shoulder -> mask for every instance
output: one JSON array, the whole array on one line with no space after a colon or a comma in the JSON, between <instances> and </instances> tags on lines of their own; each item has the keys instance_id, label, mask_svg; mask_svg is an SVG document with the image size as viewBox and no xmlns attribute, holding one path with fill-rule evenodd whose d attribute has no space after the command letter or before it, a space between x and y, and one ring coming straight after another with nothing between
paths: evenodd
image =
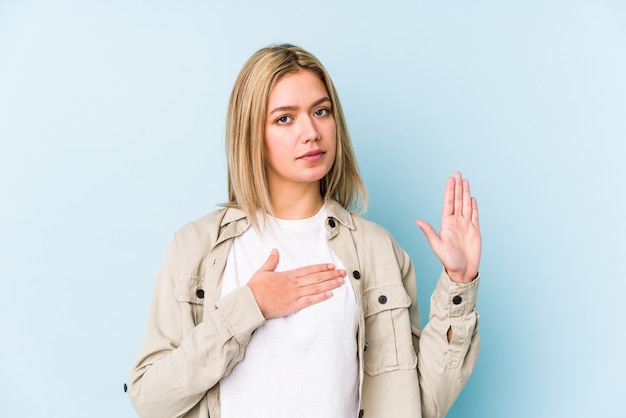
<instances>
[{"instance_id":1,"label":"shoulder","mask_svg":"<svg viewBox=\"0 0 626 418\"><path fill-rule=\"evenodd\" d=\"M327 201L328 212L328 216L335 218L345 227L350 230L353 237L354 243L359 253L376 254L380 257L380 253L393 254L398 262L405 263L406 254L393 237L386 229L375 222L365 219L361 215L351 212L344 208L337 202L333 200Z\"/></svg>"},{"instance_id":2,"label":"shoulder","mask_svg":"<svg viewBox=\"0 0 626 418\"><path fill-rule=\"evenodd\" d=\"M249 227L247 216L242 210L235 208L223 207L213 211L202 217L185 225L176 232L176 239L179 245L189 243L200 245L209 243L212 245L222 238L226 230L226 235L233 236L238 235Z\"/></svg>"},{"instance_id":3,"label":"shoulder","mask_svg":"<svg viewBox=\"0 0 626 418\"><path fill-rule=\"evenodd\" d=\"M360 215L355 213L350 213L353 220L355 233L365 235L370 238L374 239L378 239L393 240L392 236L386 229L375 222L364 218Z\"/></svg>"},{"instance_id":4,"label":"shoulder","mask_svg":"<svg viewBox=\"0 0 626 418\"><path fill-rule=\"evenodd\" d=\"M176 234L179 239L190 239L204 236L214 230L218 230L222 220L227 210L226 208L219 208L205 215L200 218L187 223L178 230Z\"/></svg>"},{"instance_id":5,"label":"shoulder","mask_svg":"<svg viewBox=\"0 0 626 418\"><path fill-rule=\"evenodd\" d=\"M328 217L338 220L342 225L351 230L353 235L365 237L372 239L384 239L386 240L393 239L388 231L376 223L364 218L360 215L349 211L336 201L331 199L327 203Z\"/></svg>"},{"instance_id":6,"label":"shoulder","mask_svg":"<svg viewBox=\"0 0 626 418\"><path fill-rule=\"evenodd\" d=\"M240 209L221 207L197 219L186 224L175 233L175 240L179 248L193 246L201 247L212 246L218 239L222 231L228 224L234 223L247 217Z\"/></svg>"},{"instance_id":7,"label":"shoulder","mask_svg":"<svg viewBox=\"0 0 626 418\"><path fill-rule=\"evenodd\" d=\"M368 220L357 214L351 212L351 217L353 221L354 229L352 232L356 248L362 259L363 255L368 260L376 261L376 265L382 265L389 266L395 263L399 266L401 270L405 270L411 263L410 258L406 251L402 248L389 231L374 221Z\"/></svg>"}]
</instances>

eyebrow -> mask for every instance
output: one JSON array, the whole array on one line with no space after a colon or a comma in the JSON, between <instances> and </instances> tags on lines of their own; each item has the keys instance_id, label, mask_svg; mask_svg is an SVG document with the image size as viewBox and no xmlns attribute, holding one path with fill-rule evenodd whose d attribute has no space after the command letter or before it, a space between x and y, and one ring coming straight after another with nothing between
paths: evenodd
<instances>
[{"instance_id":1,"label":"eyebrow","mask_svg":"<svg viewBox=\"0 0 626 418\"><path fill-rule=\"evenodd\" d=\"M278 112L288 111L292 111L297 110L297 106L280 106L282 107L277 107L270 111L269 114L272 114ZM311 107L315 107L325 102L330 102L330 98L326 96L319 99L312 104Z\"/></svg>"}]
</instances>

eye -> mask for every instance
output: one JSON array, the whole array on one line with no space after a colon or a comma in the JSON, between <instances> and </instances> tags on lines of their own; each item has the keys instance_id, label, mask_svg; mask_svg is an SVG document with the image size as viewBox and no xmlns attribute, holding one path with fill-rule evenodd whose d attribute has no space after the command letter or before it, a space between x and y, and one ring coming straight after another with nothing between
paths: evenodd
<instances>
[{"instance_id":1,"label":"eye","mask_svg":"<svg viewBox=\"0 0 626 418\"><path fill-rule=\"evenodd\" d=\"M280 116L276 121L277 124L286 124L290 122L291 121L291 117L287 115L282 115L284 116Z\"/></svg>"},{"instance_id":2,"label":"eye","mask_svg":"<svg viewBox=\"0 0 626 418\"><path fill-rule=\"evenodd\" d=\"M330 109L326 108L321 108L315 111L315 116L320 116L318 117L327 116L330 114Z\"/></svg>"}]
</instances>

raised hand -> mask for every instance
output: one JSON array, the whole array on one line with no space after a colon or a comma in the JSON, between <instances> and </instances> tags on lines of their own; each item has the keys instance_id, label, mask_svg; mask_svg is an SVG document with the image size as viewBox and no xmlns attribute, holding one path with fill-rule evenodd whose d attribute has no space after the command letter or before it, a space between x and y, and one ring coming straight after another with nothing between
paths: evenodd
<instances>
[{"instance_id":1,"label":"raised hand","mask_svg":"<svg viewBox=\"0 0 626 418\"><path fill-rule=\"evenodd\" d=\"M321 264L307 266L292 270L281 272L275 272L279 259L278 251L274 248L264 265L255 273L248 283L248 286L252 291L264 317L268 319L287 316L295 313L304 308L328 299L332 296L332 290L342 285L346 274L345 270L336 269L333 264Z\"/></svg>"},{"instance_id":2,"label":"raised hand","mask_svg":"<svg viewBox=\"0 0 626 418\"><path fill-rule=\"evenodd\" d=\"M480 259L481 247L481 238L479 224L478 206L475 198L471 196L468 180L462 178L461 173L457 172L447 180L444 195L441 225L439 235L431 225L422 220L416 221L417 226L423 231L433 251L442 262L451 280L461 283L468 283L477 277Z\"/></svg>"}]
</instances>

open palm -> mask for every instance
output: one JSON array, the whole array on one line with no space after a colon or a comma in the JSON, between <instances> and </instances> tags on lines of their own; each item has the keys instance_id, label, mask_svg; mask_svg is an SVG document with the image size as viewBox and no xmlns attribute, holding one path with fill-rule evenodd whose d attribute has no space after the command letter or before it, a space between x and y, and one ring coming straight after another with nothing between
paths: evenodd
<instances>
[{"instance_id":1,"label":"open palm","mask_svg":"<svg viewBox=\"0 0 626 418\"><path fill-rule=\"evenodd\" d=\"M439 235L431 225L422 220L415 221L425 235L433 251L443 264L452 281L463 283L467 283L476 278L480 261L481 245L478 208L476 199L470 195L469 181L462 178L461 173L457 172L448 179L445 188L443 203L441 225Z\"/></svg>"}]
</instances>

